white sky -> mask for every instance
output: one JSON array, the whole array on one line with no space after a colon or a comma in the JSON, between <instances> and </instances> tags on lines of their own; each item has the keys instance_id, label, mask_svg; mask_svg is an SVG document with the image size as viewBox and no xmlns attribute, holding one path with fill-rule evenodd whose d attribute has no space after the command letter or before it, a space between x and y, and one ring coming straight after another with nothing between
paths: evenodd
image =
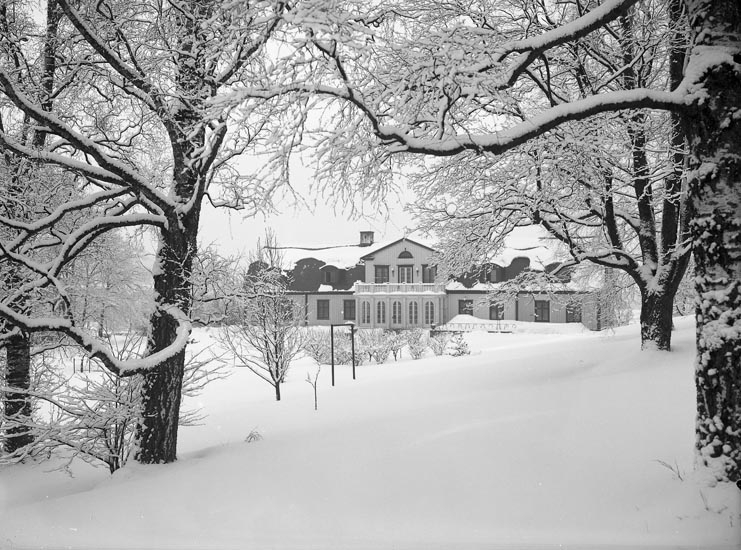
<instances>
[{"instance_id":1,"label":"white sky","mask_svg":"<svg viewBox=\"0 0 741 550\"><path fill-rule=\"evenodd\" d=\"M335 245L358 244L360 231L374 231L374 238L376 242L400 238L415 231L415 224L410 214L404 211L401 198L389 197L387 207L364 202L362 210L366 213L364 218L353 219L347 210L322 203L312 208L305 206L298 207L279 200L276 208L279 213L246 218L242 212L225 209L214 209L208 202L204 203L199 234L202 247L214 243L224 255L247 253L254 249L257 239L264 236L265 228L271 228L275 231L279 246L315 247ZM307 202L313 203L315 199L306 193Z\"/></svg>"}]
</instances>

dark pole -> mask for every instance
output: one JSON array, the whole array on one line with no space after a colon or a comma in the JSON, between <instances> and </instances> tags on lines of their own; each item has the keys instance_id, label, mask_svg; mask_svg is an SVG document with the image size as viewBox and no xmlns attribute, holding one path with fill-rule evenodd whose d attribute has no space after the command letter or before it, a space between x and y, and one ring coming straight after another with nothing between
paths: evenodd
<instances>
[{"instance_id":1,"label":"dark pole","mask_svg":"<svg viewBox=\"0 0 741 550\"><path fill-rule=\"evenodd\" d=\"M333 331L335 326L332 324L330 325L331 341L331 372L332 386L335 387L335 372L334 365L335 367L334 356L334 335Z\"/></svg>"},{"instance_id":2,"label":"dark pole","mask_svg":"<svg viewBox=\"0 0 741 550\"><path fill-rule=\"evenodd\" d=\"M353 380L357 379L356 378L356 372L355 345L354 338L355 328L354 324L350 326L351 332L351 341L352 363L352 368Z\"/></svg>"}]
</instances>

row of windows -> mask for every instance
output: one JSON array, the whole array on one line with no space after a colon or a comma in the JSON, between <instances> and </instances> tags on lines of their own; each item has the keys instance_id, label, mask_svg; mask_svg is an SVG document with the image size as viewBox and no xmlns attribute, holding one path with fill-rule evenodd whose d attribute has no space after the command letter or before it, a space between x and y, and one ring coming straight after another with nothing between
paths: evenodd
<instances>
[{"instance_id":1,"label":"row of windows","mask_svg":"<svg viewBox=\"0 0 741 550\"><path fill-rule=\"evenodd\" d=\"M550 322L550 301L546 300L534 300L534 320L537 322ZM577 323L582 321L581 304L569 304L566 309L566 323ZM489 320L500 320L504 319L504 310L502 304L491 304L489 310ZM473 300L469 299L462 299L458 301L458 313L461 314L473 315Z\"/></svg>"},{"instance_id":2,"label":"row of windows","mask_svg":"<svg viewBox=\"0 0 741 550\"><path fill-rule=\"evenodd\" d=\"M546 300L534 300L534 318L536 322L550 322L550 302ZM566 322L581 323L582 315L580 304L569 304L566 309ZM328 299L318 299L317 304L317 320L330 320L330 308ZM343 320L356 320L356 300L343 300ZM402 313L402 304L399 300L391 303L391 323L397 325L403 324ZM407 316L408 325L418 325L419 313L419 306L417 302L409 302ZM424 305L424 324L435 324L435 313L434 302L426 301ZM458 314L473 315L473 299L460 299L458 303ZM361 314L360 323L365 324L371 324L371 303L364 300L361 304ZM502 304L491 304L489 310L489 320L502 320L504 316L504 310ZM386 302L377 302L375 314L377 324L386 324Z\"/></svg>"},{"instance_id":3,"label":"row of windows","mask_svg":"<svg viewBox=\"0 0 741 550\"><path fill-rule=\"evenodd\" d=\"M397 283L414 283L414 265L398 265L396 268ZM390 283L390 273L393 273L393 268L387 265L375 265L374 283ZM437 274L435 266L422 265L422 283L434 283Z\"/></svg>"},{"instance_id":4,"label":"row of windows","mask_svg":"<svg viewBox=\"0 0 741 550\"><path fill-rule=\"evenodd\" d=\"M317 320L330 320L330 300L326 299L319 299L317 302ZM356 320L356 305L355 300L343 300L343 320ZM402 313L402 304L399 300L391 303L391 323L399 325L403 324ZM419 304L416 302L409 302L407 322L411 325L416 325L419 321ZM435 308L433 302L427 301L424 305L424 324L435 324ZM361 309L360 322L363 324L371 324L371 303L368 301L361 301ZM386 324L386 302L378 302L376 305L376 323L381 324Z\"/></svg>"}]
</instances>

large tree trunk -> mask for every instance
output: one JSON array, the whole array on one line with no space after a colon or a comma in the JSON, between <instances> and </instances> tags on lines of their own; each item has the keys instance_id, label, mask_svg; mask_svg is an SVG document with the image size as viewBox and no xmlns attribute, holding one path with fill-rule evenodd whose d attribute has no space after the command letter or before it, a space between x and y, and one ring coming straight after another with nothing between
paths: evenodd
<instances>
[{"instance_id":1,"label":"large tree trunk","mask_svg":"<svg viewBox=\"0 0 741 550\"><path fill-rule=\"evenodd\" d=\"M641 311L640 315L641 333L641 345L644 350L654 349L668 352L671 348L672 324L673 294L661 293L642 290L641 295Z\"/></svg>"},{"instance_id":2,"label":"large tree trunk","mask_svg":"<svg viewBox=\"0 0 741 550\"><path fill-rule=\"evenodd\" d=\"M136 430L135 461L146 464L168 463L176 460L178 425L185 360L185 349L143 376L142 397L142 416ZM162 232L160 249L155 266L154 287L158 304L177 305L187 316L191 307L191 282L190 277L195 250L198 218L197 213L194 218L180 220L184 230L175 232ZM151 354L164 349L175 340L178 324L177 320L157 309L150 320L151 330L147 350Z\"/></svg>"},{"instance_id":3,"label":"large tree trunk","mask_svg":"<svg viewBox=\"0 0 741 550\"><path fill-rule=\"evenodd\" d=\"M29 427L32 409L32 405L27 392L30 388L30 370L31 365L30 352L30 340L27 334L22 333L10 338L6 345L7 362L6 385L18 391L5 391L4 400L4 413L6 420L10 420L10 425L5 431L4 451L9 454L16 452L33 442L33 436Z\"/></svg>"},{"instance_id":4,"label":"large tree trunk","mask_svg":"<svg viewBox=\"0 0 741 550\"><path fill-rule=\"evenodd\" d=\"M696 373L697 403L696 445L700 464L710 467L719 480L741 480L741 121L738 116L741 106L741 6L738 0L687 0L693 36L693 56L698 56L698 66L704 66L702 59L727 59L726 63L713 65L701 74L705 92L694 108L687 113L685 122L690 146L689 190L695 213L692 228L696 274L695 283L697 295L697 350Z\"/></svg>"}]
</instances>

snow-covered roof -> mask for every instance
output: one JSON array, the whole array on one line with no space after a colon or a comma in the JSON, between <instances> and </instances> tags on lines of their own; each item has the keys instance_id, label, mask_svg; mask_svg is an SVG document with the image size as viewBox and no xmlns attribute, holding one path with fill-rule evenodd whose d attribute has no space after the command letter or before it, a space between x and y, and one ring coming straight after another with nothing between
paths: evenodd
<instances>
[{"instance_id":1,"label":"snow-covered roof","mask_svg":"<svg viewBox=\"0 0 741 550\"><path fill-rule=\"evenodd\" d=\"M551 282L546 285L534 283L526 284L517 287L518 292L586 292L593 289L587 288L583 285L570 281L561 283ZM447 283L445 287L447 291L486 292L495 292L501 290L512 290L512 281L499 282L493 283L489 282L485 283L478 282L468 289L462 282L452 280Z\"/></svg>"},{"instance_id":2,"label":"snow-covered roof","mask_svg":"<svg viewBox=\"0 0 741 550\"><path fill-rule=\"evenodd\" d=\"M515 258L524 257L530 259L530 269L544 271L547 265L565 260L567 256L561 243L555 240L546 230L539 226L517 227L505 238L503 248L492 258L491 262L504 267L509 266Z\"/></svg>"},{"instance_id":3,"label":"snow-covered roof","mask_svg":"<svg viewBox=\"0 0 741 550\"><path fill-rule=\"evenodd\" d=\"M370 255L388 247L401 240L401 238L395 238L376 242L369 246L362 246L358 244L348 245L329 245L325 247L284 247L281 251L283 255L285 266L290 268L300 260L307 258L312 258L341 269L353 267L360 263L362 257ZM415 236L405 236L406 239L427 248L434 249L423 240Z\"/></svg>"},{"instance_id":4,"label":"snow-covered roof","mask_svg":"<svg viewBox=\"0 0 741 550\"><path fill-rule=\"evenodd\" d=\"M547 265L564 260L567 256L561 244L550 236L544 229L538 226L516 228L505 239L503 248L490 261L503 267L509 266L515 258L522 257L530 259L530 269L544 271ZM285 267L289 268L295 265L300 259L312 258L341 269L353 267L361 262L361 258L378 252L400 241L401 237L377 242L370 246L361 246L357 244L348 244L328 245L324 247L284 247L281 251L284 257ZM413 233L403 238L434 251L434 245Z\"/></svg>"},{"instance_id":5,"label":"snow-covered roof","mask_svg":"<svg viewBox=\"0 0 741 550\"><path fill-rule=\"evenodd\" d=\"M312 258L341 269L353 267L360 262L360 258L370 247L362 247L358 245L340 245L324 247L317 249L296 247L294 248L286 248L281 251L284 258L284 265L289 268L294 266L298 261L307 258Z\"/></svg>"}]
</instances>

